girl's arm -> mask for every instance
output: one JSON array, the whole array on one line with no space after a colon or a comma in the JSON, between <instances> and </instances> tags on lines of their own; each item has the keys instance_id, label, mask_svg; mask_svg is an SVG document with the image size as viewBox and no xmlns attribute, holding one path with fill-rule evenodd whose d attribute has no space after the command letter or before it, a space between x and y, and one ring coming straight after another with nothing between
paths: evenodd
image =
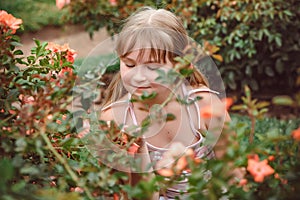
<instances>
[{"instance_id":1,"label":"girl's arm","mask_svg":"<svg viewBox=\"0 0 300 200\"><path fill-rule=\"evenodd\" d=\"M201 92L194 95L202 98L198 101L198 105L200 109L200 117L202 122L201 128L208 131L209 136L211 143L208 143L213 146L217 158L222 158L226 150L228 143L228 137L233 133L228 131L228 124L230 121L230 117L226 109L226 105L220 100L218 96L210 92Z\"/></svg>"},{"instance_id":2,"label":"girl's arm","mask_svg":"<svg viewBox=\"0 0 300 200\"><path fill-rule=\"evenodd\" d=\"M209 107L212 107L211 112L211 118L205 118L202 116L205 125L209 132L208 134L212 134L216 137L215 140L217 140L214 146L214 151L217 159L222 159L226 152L229 142L228 138L235 135L235 132L234 132L228 128L228 124L231 120L225 104L214 94L206 92L197 95L203 97L199 102L200 109L202 108L204 110ZM233 169L233 167L228 167L234 170L229 174L234 177L229 183L231 184L235 182L235 178L239 179L243 178L245 173L245 169L241 168L237 168ZM233 163L228 162L228 166L233 166Z\"/></svg>"}]
</instances>

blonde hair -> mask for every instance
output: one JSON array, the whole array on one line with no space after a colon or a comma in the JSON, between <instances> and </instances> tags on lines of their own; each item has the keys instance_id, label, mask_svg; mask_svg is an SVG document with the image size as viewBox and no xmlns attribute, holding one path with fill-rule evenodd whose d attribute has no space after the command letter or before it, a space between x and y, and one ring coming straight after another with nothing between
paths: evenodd
<instances>
[{"instance_id":1,"label":"blonde hair","mask_svg":"<svg viewBox=\"0 0 300 200\"><path fill-rule=\"evenodd\" d=\"M121 32L118 37L116 43L116 52L120 58L124 58L129 54L135 50L139 50L138 59L143 57L146 49L150 50L149 59L153 59L156 61L166 63L166 57L173 63L175 63L174 59L175 57L184 55L184 49L188 46L189 42L188 35L180 19L175 16L172 12L162 9L154 9L150 7L142 7L134 13L126 20ZM121 98L126 92L122 84L120 72L118 72L113 79L108 87L106 97L103 103L104 106ZM195 87L201 85L208 86L208 83L204 76L194 67L193 74L188 77L187 80L191 86Z\"/></svg>"}]
</instances>

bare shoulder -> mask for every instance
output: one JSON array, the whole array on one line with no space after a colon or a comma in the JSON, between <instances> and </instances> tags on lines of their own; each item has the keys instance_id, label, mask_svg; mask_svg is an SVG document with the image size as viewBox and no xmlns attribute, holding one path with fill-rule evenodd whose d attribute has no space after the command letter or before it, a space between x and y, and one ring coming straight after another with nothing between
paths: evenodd
<instances>
[{"instance_id":1,"label":"bare shoulder","mask_svg":"<svg viewBox=\"0 0 300 200\"><path fill-rule=\"evenodd\" d=\"M220 99L217 95L217 92L212 90L205 86L200 86L202 87L195 88L191 88L191 92L192 90L193 92L191 95L191 97L198 97L202 98L198 101L198 103L201 107L203 106L214 105L222 103Z\"/></svg>"},{"instance_id":2,"label":"bare shoulder","mask_svg":"<svg viewBox=\"0 0 300 200\"><path fill-rule=\"evenodd\" d=\"M227 121L231 120L230 119L229 115L226 109L226 104L221 100L217 94L217 92L209 89L208 87L202 87L199 89L194 89L192 90L197 91L190 95L193 97L197 97L197 96L201 98L197 103L200 109L201 111L201 109L210 107L211 108L210 111L213 116L222 116Z\"/></svg>"},{"instance_id":3,"label":"bare shoulder","mask_svg":"<svg viewBox=\"0 0 300 200\"><path fill-rule=\"evenodd\" d=\"M114 120L112 107L107 107L103 109L102 108L100 115L100 120L109 121L110 121Z\"/></svg>"},{"instance_id":4,"label":"bare shoulder","mask_svg":"<svg viewBox=\"0 0 300 200\"><path fill-rule=\"evenodd\" d=\"M100 112L100 120L109 121L114 121L118 123L122 123L123 121L124 115L126 111L125 111L128 105L128 100L124 98L121 98L121 99L108 105L103 107Z\"/></svg>"}]
</instances>

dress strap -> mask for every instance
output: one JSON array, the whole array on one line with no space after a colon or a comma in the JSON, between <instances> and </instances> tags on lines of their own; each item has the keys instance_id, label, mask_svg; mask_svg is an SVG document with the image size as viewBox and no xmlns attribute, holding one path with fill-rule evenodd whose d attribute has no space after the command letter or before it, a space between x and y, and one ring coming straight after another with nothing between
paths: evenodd
<instances>
[{"instance_id":1,"label":"dress strap","mask_svg":"<svg viewBox=\"0 0 300 200\"><path fill-rule=\"evenodd\" d=\"M131 95L129 92L128 96L128 100L117 101L110 104L102 108L101 111L105 111L105 110L110 108L115 105L127 103L127 105L125 109L125 112L123 120L123 125L122 123L123 127L122 130L124 131L125 126L126 128L126 122L129 114L131 116L133 123L133 124L137 126L138 124L136 116L133 109L133 105L131 101L130 103Z\"/></svg>"},{"instance_id":2,"label":"dress strap","mask_svg":"<svg viewBox=\"0 0 300 200\"><path fill-rule=\"evenodd\" d=\"M128 104L126 108L125 113L123 120L123 129L125 128L128 115L130 114L132 120L134 125L137 126L138 126L138 124L136 116L134 112L132 101L131 103L130 100L132 95L129 92L128 94L128 98L127 102Z\"/></svg>"},{"instance_id":3,"label":"dress strap","mask_svg":"<svg viewBox=\"0 0 300 200\"><path fill-rule=\"evenodd\" d=\"M199 130L201 129L201 118L199 105L196 103L198 102L194 102L193 104L195 107L197 115L197 124L195 128L195 124L193 122L190 109L190 106L186 106L188 115L189 117L189 121L191 129L192 128L194 135L200 139L198 140L203 140L203 137ZM190 96L193 94L203 92L209 92L215 94L219 94L219 92L212 90L208 88L201 88L193 89L188 91L186 87L183 84L182 88L183 92L185 95L187 100L190 101L192 101L196 98Z\"/></svg>"},{"instance_id":4,"label":"dress strap","mask_svg":"<svg viewBox=\"0 0 300 200\"><path fill-rule=\"evenodd\" d=\"M189 91L188 90L187 96L191 96L189 95L200 92L208 92L213 93L219 95L220 93L216 91L212 90L208 88L196 88L198 89L193 89Z\"/></svg>"},{"instance_id":5,"label":"dress strap","mask_svg":"<svg viewBox=\"0 0 300 200\"><path fill-rule=\"evenodd\" d=\"M101 111L105 111L106 109L110 108L115 105L123 103L126 103L127 101L128 100L125 100L121 101L117 101L110 104L102 108L101 107Z\"/></svg>"}]
</instances>

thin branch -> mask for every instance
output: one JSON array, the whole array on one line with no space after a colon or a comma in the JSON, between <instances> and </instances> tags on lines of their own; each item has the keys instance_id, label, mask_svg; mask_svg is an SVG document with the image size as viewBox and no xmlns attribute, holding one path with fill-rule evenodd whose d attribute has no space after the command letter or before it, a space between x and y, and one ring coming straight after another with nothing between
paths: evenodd
<instances>
[{"instance_id":1,"label":"thin branch","mask_svg":"<svg viewBox=\"0 0 300 200\"><path fill-rule=\"evenodd\" d=\"M71 168L67 161L64 157L59 154L53 146L50 140L46 134L45 132L46 128L46 124L44 124L40 129L40 133L43 139L46 143L49 150L52 152L59 162L63 165L67 172L71 177L75 183L79 186L83 188L89 199L93 199L93 197L91 193L85 184L83 184L78 180L80 180L79 178L74 172Z\"/></svg>"}]
</instances>

